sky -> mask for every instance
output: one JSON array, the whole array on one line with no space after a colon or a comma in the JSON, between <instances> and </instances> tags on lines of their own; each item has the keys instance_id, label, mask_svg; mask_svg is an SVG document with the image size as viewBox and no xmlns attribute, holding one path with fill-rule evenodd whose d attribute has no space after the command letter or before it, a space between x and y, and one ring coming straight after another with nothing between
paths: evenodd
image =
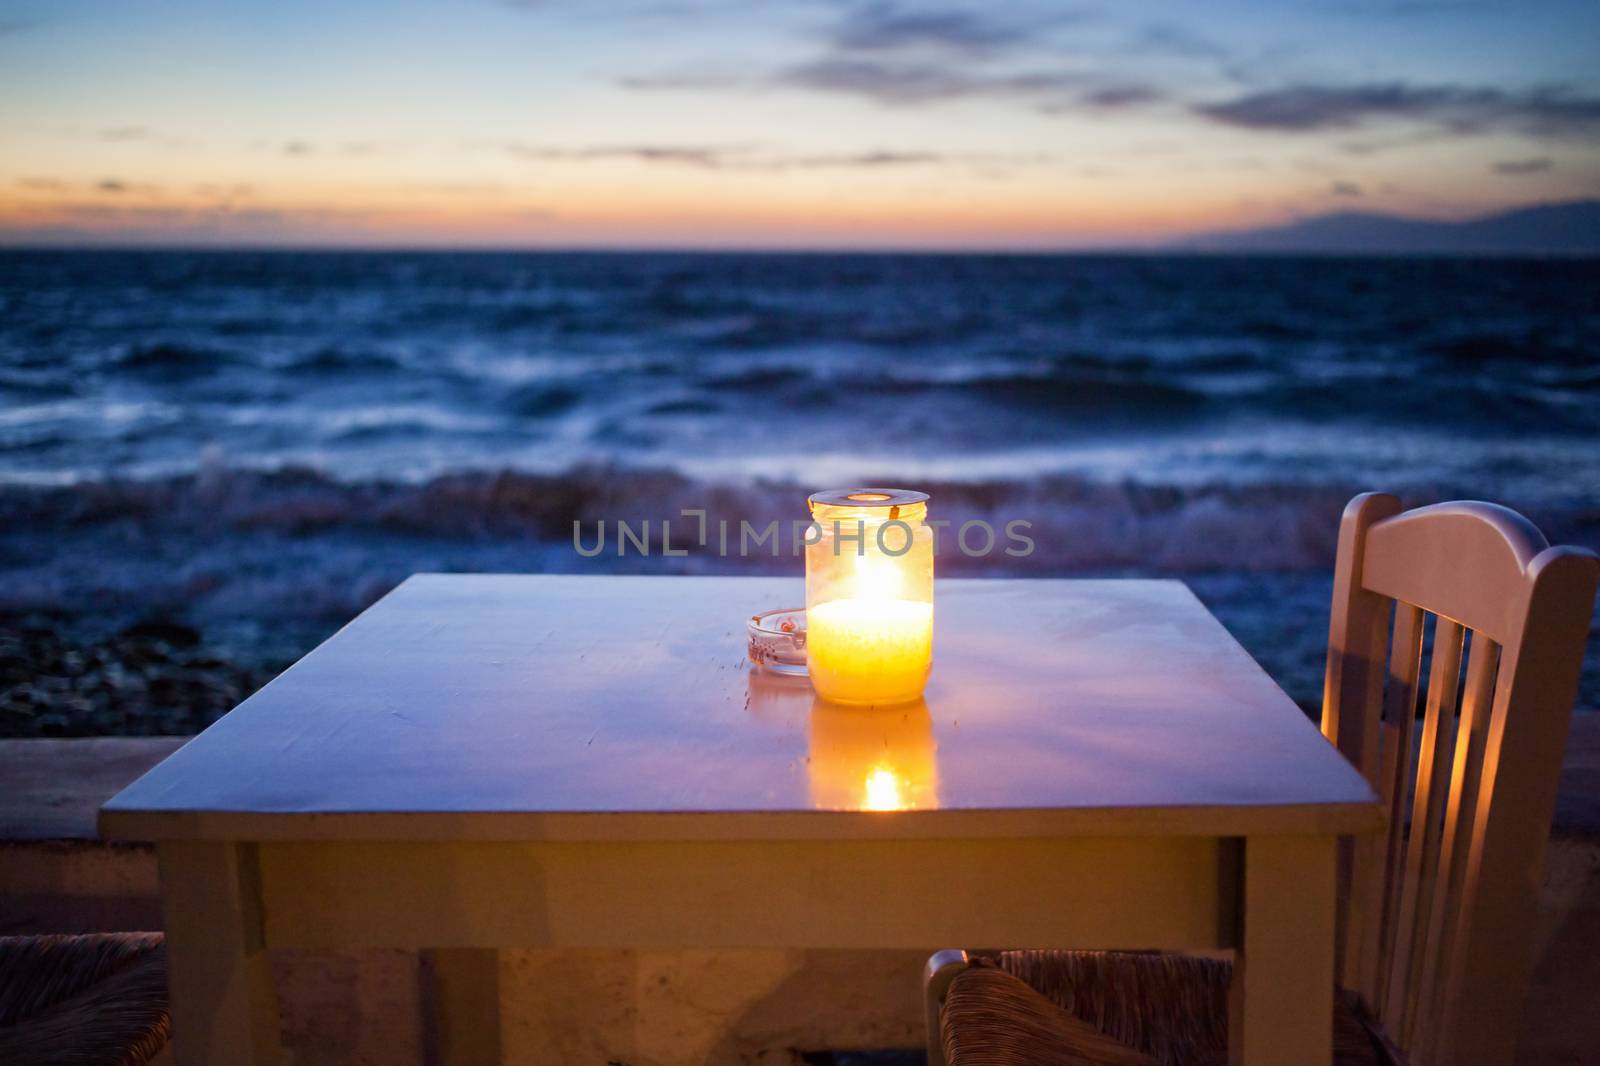
<instances>
[{"instance_id":1,"label":"sky","mask_svg":"<svg viewBox=\"0 0 1600 1066\"><path fill-rule=\"evenodd\" d=\"M1441 0L1332 0L1316 3L1105 3L650 0L358 0L343 3L102 0L0 0L0 244L447 247L1068 249L1157 245L1196 232L1271 224L1342 209L1459 219L1526 204L1600 196L1600 2L1564 0L1482 3Z\"/></svg>"}]
</instances>

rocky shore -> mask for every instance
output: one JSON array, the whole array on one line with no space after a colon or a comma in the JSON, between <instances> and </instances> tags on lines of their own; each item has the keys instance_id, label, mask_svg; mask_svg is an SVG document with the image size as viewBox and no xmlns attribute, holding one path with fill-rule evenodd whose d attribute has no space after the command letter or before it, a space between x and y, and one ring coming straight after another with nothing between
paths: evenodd
<instances>
[{"instance_id":1,"label":"rocky shore","mask_svg":"<svg viewBox=\"0 0 1600 1066\"><path fill-rule=\"evenodd\" d=\"M207 641L201 631L175 620L144 620L107 634L88 635L47 616L0 617L0 737L14 738L110 735L185 735L200 732L280 671L287 663L241 664Z\"/></svg>"}]
</instances>

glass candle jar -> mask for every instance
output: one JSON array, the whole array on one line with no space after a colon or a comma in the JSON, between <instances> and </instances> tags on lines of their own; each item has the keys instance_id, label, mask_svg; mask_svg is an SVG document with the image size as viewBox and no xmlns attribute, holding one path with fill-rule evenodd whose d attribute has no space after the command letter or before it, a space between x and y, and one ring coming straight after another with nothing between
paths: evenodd
<instances>
[{"instance_id":1,"label":"glass candle jar","mask_svg":"<svg viewBox=\"0 0 1600 1066\"><path fill-rule=\"evenodd\" d=\"M806 547L807 668L816 693L830 702L859 705L905 703L921 697L932 663L934 529L926 524L928 494L900 489L867 488L821 491L808 497L813 520Z\"/></svg>"}]
</instances>

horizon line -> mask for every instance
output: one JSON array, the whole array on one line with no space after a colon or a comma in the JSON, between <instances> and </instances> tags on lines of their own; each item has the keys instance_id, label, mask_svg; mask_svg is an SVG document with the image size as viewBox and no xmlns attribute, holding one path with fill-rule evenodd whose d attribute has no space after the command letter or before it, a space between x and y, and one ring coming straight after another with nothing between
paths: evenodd
<instances>
[{"instance_id":1,"label":"horizon line","mask_svg":"<svg viewBox=\"0 0 1600 1066\"><path fill-rule=\"evenodd\" d=\"M471 241L456 244L422 241L303 240L263 241L220 239L183 240L181 236L131 235L120 240L115 233L60 233L55 240L24 228L0 233L0 251L173 252L423 254L571 254L786 255L1067 256L1147 256L1156 255L1221 256L1463 258L1592 258L1600 252L1567 248L1478 249L1332 248L1237 248L1211 242L1288 230L1308 224L1349 217L1450 229L1538 211L1600 206L1600 196L1534 201L1448 220L1411 215L1350 209L1298 216L1283 222L1244 227L1189 230L1158 237L1050 246L1012 243L947 245L885 242L871 245L729 243L689 244L667 243L486 243ZM22 238L12 244L9 235Z\"/></svg>"},{"instance_id":2,"label":"horizon line","mask_svg":"<svg viewBox=\"0 0 1600 1066\"><path fill-rule=\"evenodd\" d=\"M0 254L31 253L133 253L336 255L516 255L817 256L994 257L1035 258L1151 258L1156 257L1210 259L1240 258L1393 259L1542 259L1586 260L1600 258L1600 251L1549 249L1446 249L1430 250L1386 249L1251 249L1191 246L1184 244L1041 248L1019 247L775 246L524 245L288 244L217 243L213 244L135 243L9 244L0 239Z\"/></svg>"}]
</instances>

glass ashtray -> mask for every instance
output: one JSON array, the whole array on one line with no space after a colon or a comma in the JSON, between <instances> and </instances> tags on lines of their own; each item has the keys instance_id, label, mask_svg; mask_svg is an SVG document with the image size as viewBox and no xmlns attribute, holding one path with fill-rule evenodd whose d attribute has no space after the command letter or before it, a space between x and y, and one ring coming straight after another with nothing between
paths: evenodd
<instances>
[{"instance_id":1,"label":"glass ashtray","mask_svg":"<svg viewBox=\"0 0 1600 1066\"><path fill-rule=\"evenodd\" d=\"M748 641L748 657L753 664L772 673L788 676L807 676L806 629L806 613L804 608L785 608L766 611L752 616L747 623Z\"/></svg>"}]
</instances>

